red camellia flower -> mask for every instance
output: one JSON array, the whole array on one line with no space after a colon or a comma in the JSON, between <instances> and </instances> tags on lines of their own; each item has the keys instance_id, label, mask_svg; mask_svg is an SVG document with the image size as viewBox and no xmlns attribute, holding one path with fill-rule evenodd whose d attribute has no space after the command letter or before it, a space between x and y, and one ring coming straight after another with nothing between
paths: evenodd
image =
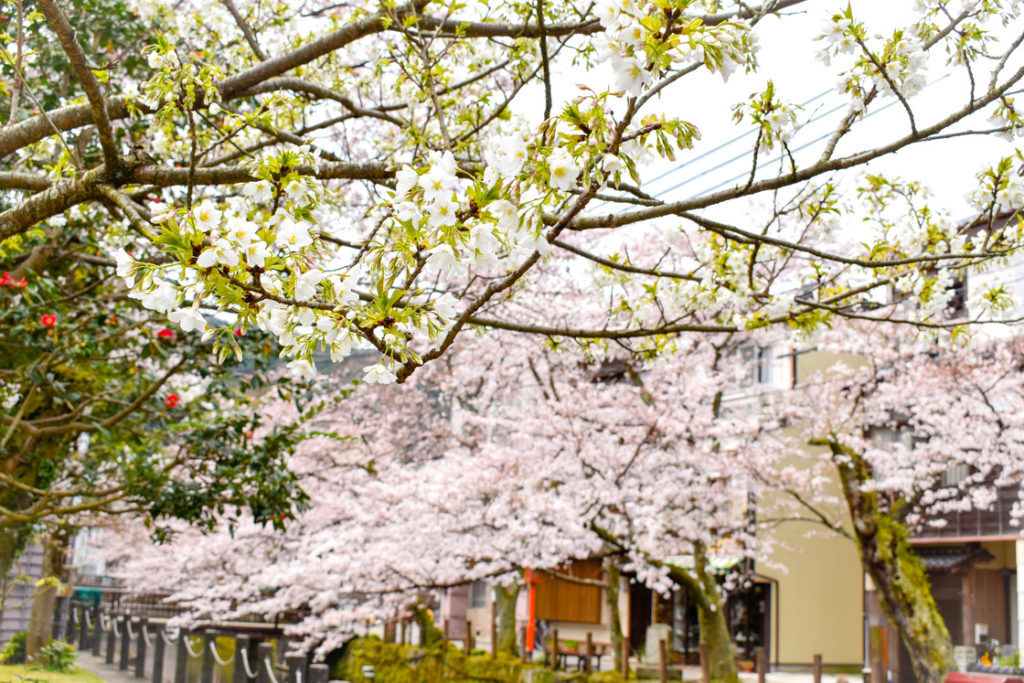
<instances>
[{"instance_id":1,"label":"red camellia flower","mask_svg":"<svg viewBox=\"0 0 1024 683\"><path fill-rule=\"evenodd\" d=\"M179 403L179 397L175 394L169 394L165 399L165 404L168 408L172 408L176 407Z\"/></svg>"},{"instance_id":2,"label":"red camellia flower","mask_svg":"<svg viewBox=\"0 0 1024 683\"><path fill-rule=\"evenodd\" d=\"M49 328L54 326L57 320L57 316L52 314L46 314L41 317L40 321L43 326Z\"/></svg>"},{"instance_id":3,"label":"red camellia flower","mask_svg":"<svg viewBox=\"0 0 1024 683\"><path fill-rule=\"evenodd\" d=\"M157 337L164 339L173 339L175 333L171 329L163 328L157 332Z\"/></svg>"},{"instance_id":4,"label":"red camellia flower","mask_svg":"<svg viewBox=\"0 0 1024 683\"><path fill-rule=\"evenodd\" d=\"M5 286L15 288L24 288L28 285L25 276L17 280L10 276L9 272L5 271L0 279L0 286Z\"/></svg>"}]
</instances>

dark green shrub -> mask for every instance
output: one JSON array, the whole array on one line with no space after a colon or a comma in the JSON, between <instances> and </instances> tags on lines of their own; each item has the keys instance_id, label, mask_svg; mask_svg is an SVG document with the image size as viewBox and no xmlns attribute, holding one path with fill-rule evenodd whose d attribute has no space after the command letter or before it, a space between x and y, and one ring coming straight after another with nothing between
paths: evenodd
<instances>
[{"instance_id":1,"label":"dark green shrub","mask_svg":"<svg viewBox=\"0 0 1024 683\"><path fill-rule=\"evenodd\" d=\"M11 664L24 664L26 657L26 639L27 635L24 630L15 634L4 646L0 653L0 663Z\"/></svg>"}]
</instances>

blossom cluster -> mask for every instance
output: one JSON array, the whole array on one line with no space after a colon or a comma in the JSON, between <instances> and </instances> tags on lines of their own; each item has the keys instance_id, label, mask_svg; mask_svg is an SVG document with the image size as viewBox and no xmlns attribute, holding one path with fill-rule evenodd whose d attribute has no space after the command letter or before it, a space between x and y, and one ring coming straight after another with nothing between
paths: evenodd
<instances>
[{"instance_id":1,"label":"blossom cluster","mask_svg":"<svg viewBox=\"0 0 1024 683\"><path fill-rule=\"evenodd\" d=\"M704 64L709 70L720 72L725 80L738 67L750 65L755 58L756 42L747 24L739 20L708 27L689 20L681 11L688 3L657 3L640 0L602 0L596 6L596 14L605 32L595 40L595 47L600 58L607 61L612 70L615 88L636 97L676 66L694 62Z\"/></svg>"}]
</instances>

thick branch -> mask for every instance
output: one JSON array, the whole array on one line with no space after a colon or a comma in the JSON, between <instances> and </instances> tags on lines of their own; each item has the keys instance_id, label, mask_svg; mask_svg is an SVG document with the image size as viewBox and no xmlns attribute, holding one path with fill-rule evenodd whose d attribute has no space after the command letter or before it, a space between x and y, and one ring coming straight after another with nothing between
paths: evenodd
<instances>
[{"instance_id":1,"label":"thick branch","mask_svg":"<svg viewBox=\"0 0 1024 683\"><path fill-rule=\"evenodd\" d=\"M96 185L105 175L105 168L101 166L77 178L54 185L20 202L17 206L0 213L0 241L30 228L38 222L62 213L72 207L96 196Z\"/></svg>"},{"instance_id":2,"label":"thick branch","mask_svg":"<svg viewBox=\"0 0 1024 683\"><path fill-rule=\"evenodd\" d=\"M383 162L340 162L322 164L317 167L303 166L294 169L301 175L328 179L386 180L394 176ZM133 170L129 176L131 182L147 184L162 187L189 184L189 169L165 166L147 165ZM192 184L197 186L204 185L220 185L237 184L257 180L246 166L230 166L217 168L197 168L192 175Z\"/></svg>"},{"instance_id":3,"label":"thick branch","mask_svg":"<svg viewBox=\"0 0 1024 683\"><path fill-rule=\"evenodd\" d=\"M0 172L0 189L9 189L28 190L36 192L44 190L50 187L51 182L46 175L23 172Z\"/></svg>"}]
</instances>

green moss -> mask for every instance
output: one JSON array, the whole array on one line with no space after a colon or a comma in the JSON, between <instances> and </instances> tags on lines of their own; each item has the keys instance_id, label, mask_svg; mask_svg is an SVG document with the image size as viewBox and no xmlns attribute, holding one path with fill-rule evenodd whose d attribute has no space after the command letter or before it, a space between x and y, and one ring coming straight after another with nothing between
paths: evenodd
<instances>
[{"instance_id":1,"label":"green moss","mask_svg":"<svg viewBox=\"0 0 1024 683\"><path fill-rule=\"evenodd\" d=\"M938 681L945 673L954 668L953 650L949 633L932 595L929 578L923 563L909 542L909 534L905 525L885 514L876 514L875 551L876 557L884 567L895 570L889 575L889 587L893 597L890 601L880 592L883 610L888 614L893 614L897 609L905 615L909 628L909 633L902 634L911 650L917 649L926 653L929 668Z\"/></svg>"},{"instance_id":2,"label":"green moss","mask_svg":"<svg viewBox=\"0 0 1024 683\"><path fill-rule=\"evenodd\" d=\"M573 681L579 683L621 683L622 679L618 672L607 671L588 675L569 672L551 672L534 663L524 663L515 658L500 654L494 659L488 654L466 654L449 642L446 649L439 647L420 648L415 646L384 643L374 638L362 638L350 643L333 676L357 683L432 683L439 681L493 683L515 683L526 680L536 683L553 683ZM363 675L363 666L372 666L374 676L371 680Z\"/></svg>"}]
</instances>

